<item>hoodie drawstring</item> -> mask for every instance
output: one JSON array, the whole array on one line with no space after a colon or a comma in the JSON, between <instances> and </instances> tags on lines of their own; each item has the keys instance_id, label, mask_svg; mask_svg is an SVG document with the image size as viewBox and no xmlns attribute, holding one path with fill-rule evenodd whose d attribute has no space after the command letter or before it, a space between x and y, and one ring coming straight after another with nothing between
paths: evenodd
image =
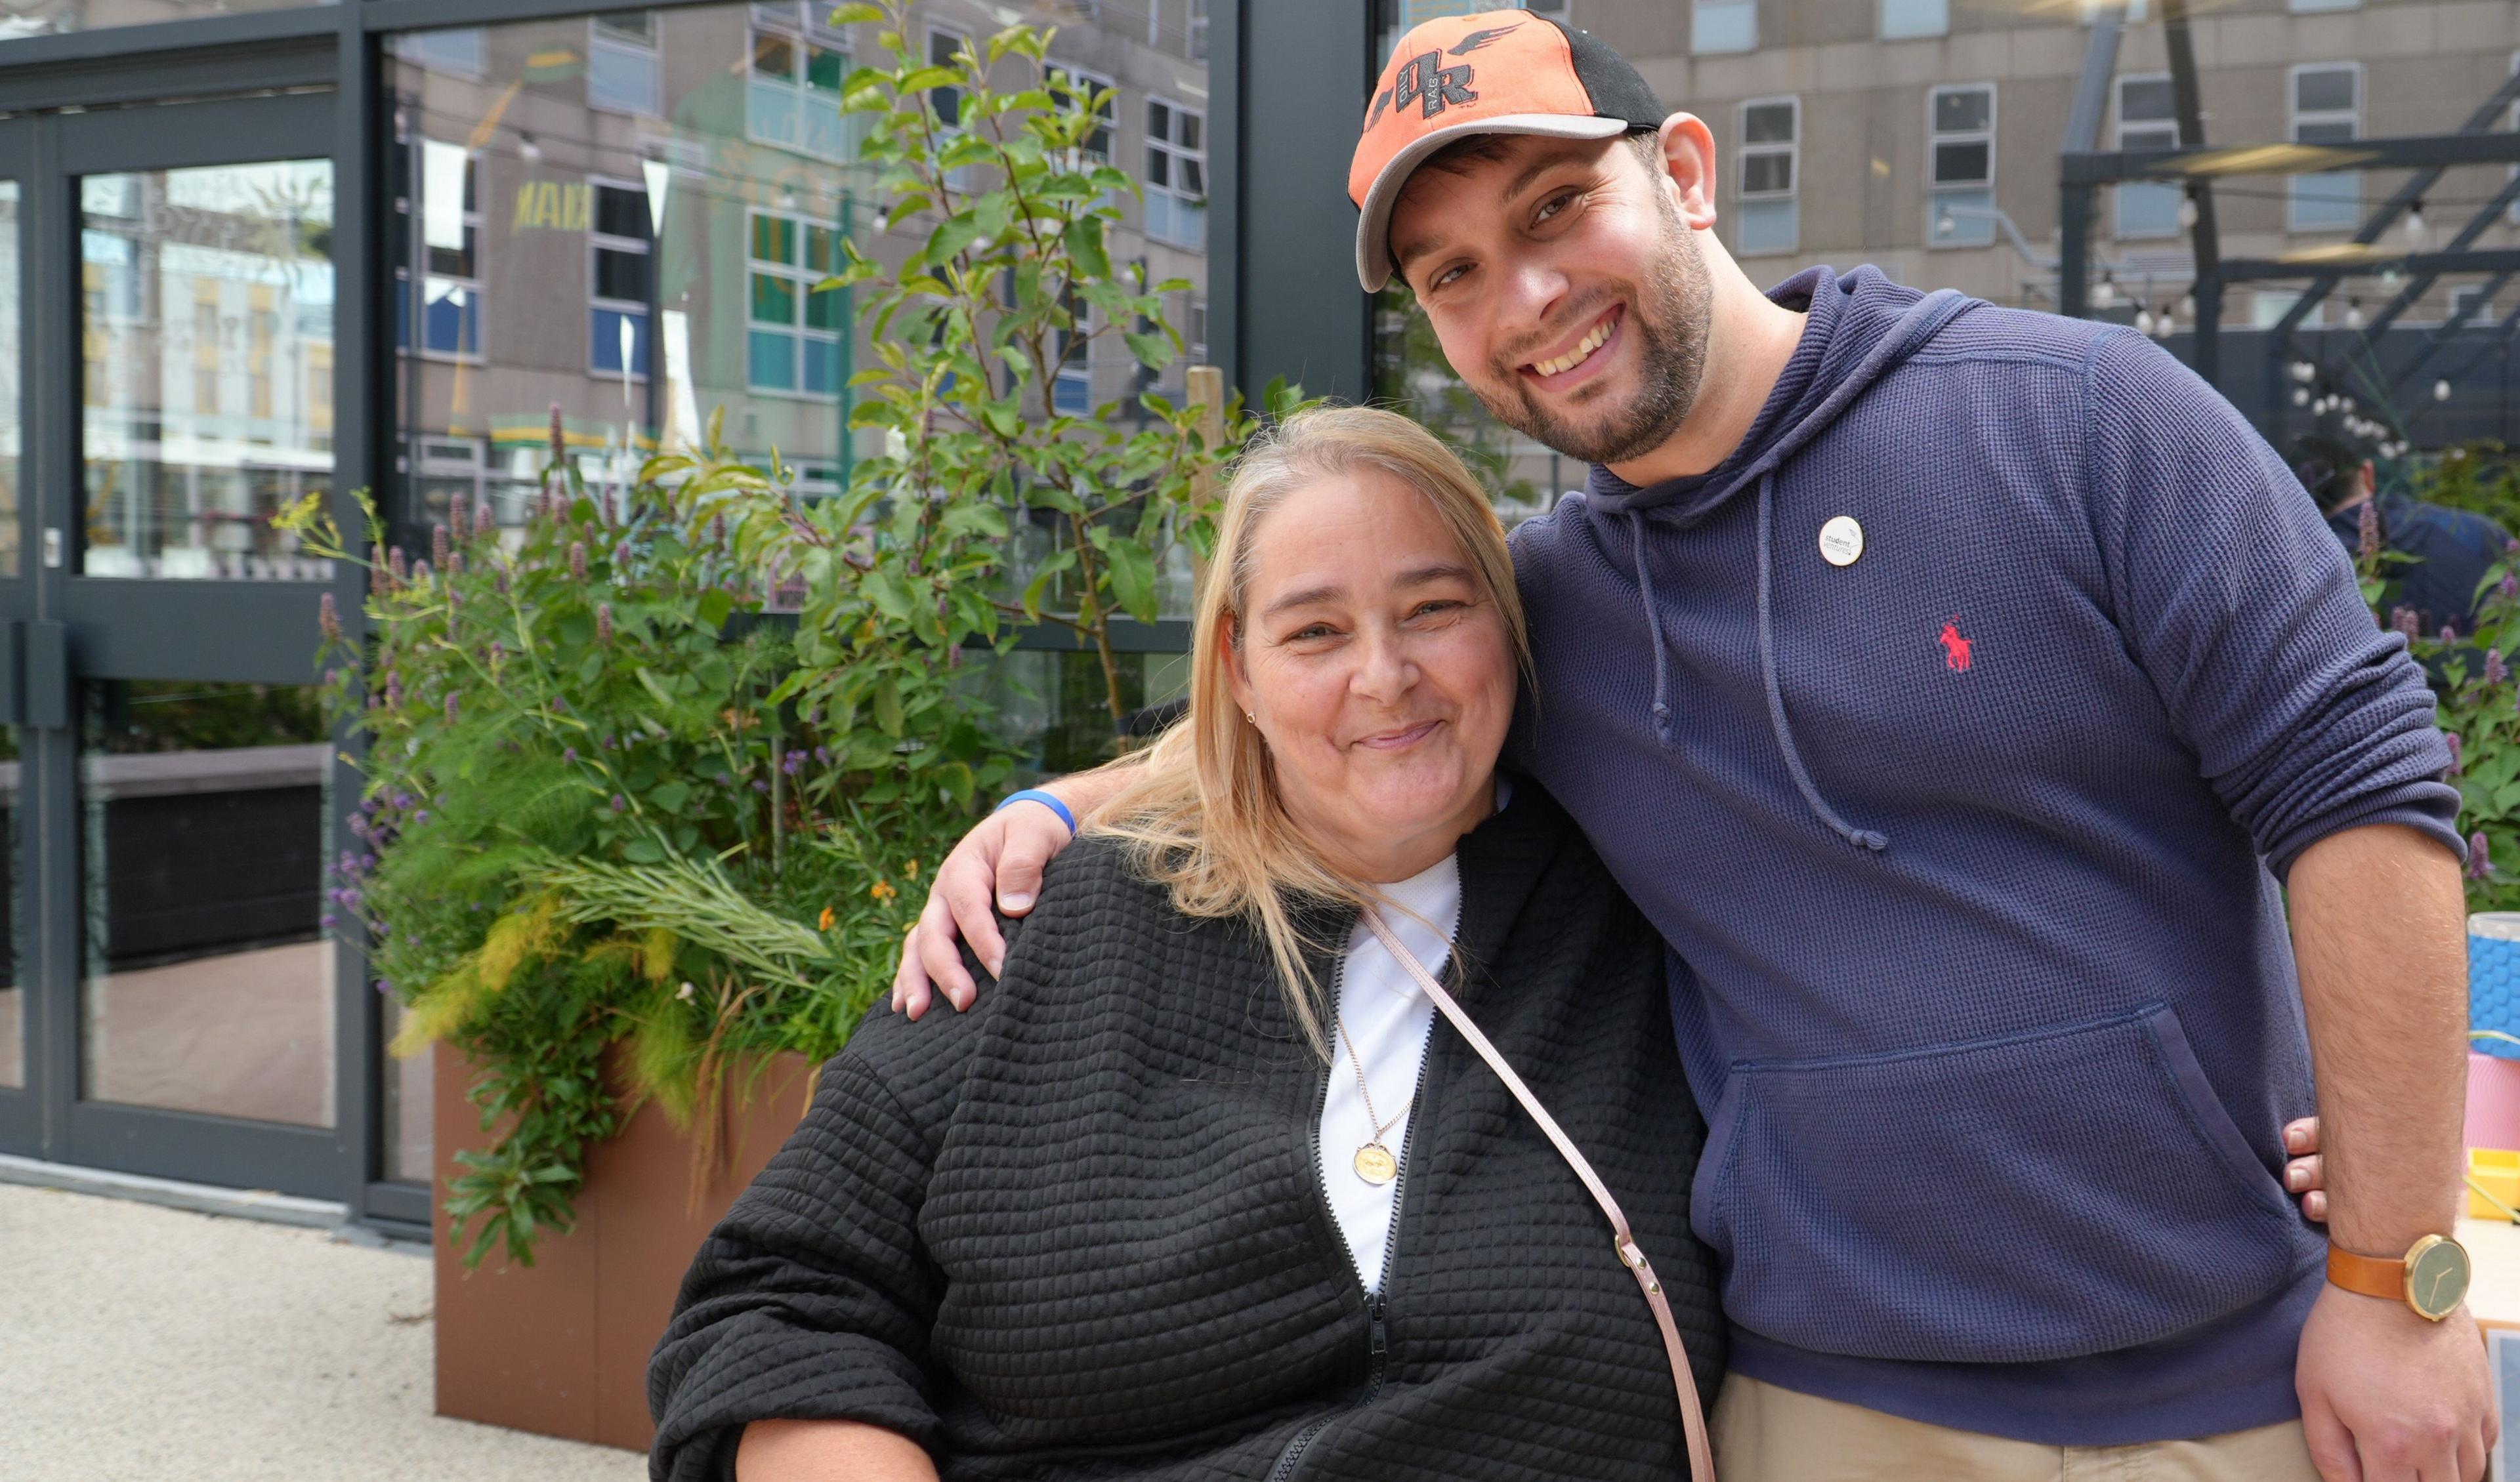
<instances>
[{"instance_id":1,"label":"hoodie drawstring","mask_svg":"<svg viewBox=\"0 0 2520 1482\"><path fill-rule=\"evenodd\" d=\"M1888 838L1876 831L1858 829L1841 818L1821 795L1800 758L1781 699L1776 665L1772 614L1772 518L1774 471L1762 475L1757 492L1756 628L1761 672L1774 738L1794 783L1808 807L1823 825L1855 846L1877 852L1887 849ZM1660 643L1658 623L1654 628L1655 642ZM1657 669L1659 687L1660 660L1658 652Z\"/></svg>"},{"instance_id":2,"label":"hoodie drawstring","mask_svg":"<svg viewBox=\"0 0 2520 1482\"><path fill-rule=\"evenodd\" d=\"M1653 651L1654 681L1650 716L1658 742L1668 747L1671 741L1670 711L1667 702L1668 654L1644 548L1644 522L1642 514L1631 513L1633 552L1647 627Z\"/></svg>"}]
</instances>

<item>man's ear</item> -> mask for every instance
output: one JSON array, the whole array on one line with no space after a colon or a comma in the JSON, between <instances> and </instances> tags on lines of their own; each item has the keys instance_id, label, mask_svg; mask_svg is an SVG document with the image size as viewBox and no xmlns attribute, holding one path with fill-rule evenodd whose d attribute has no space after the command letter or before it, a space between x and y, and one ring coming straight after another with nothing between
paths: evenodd
<instances>
[{"instance_id":1,"label":"man's ear","mask_svg":"<svg viewBox=\"0 0 2520 1482\"><path fill-rule=\"evenodd\" d=\"M1710 131L1701 118L1687 112L1676 112L1665 119L1659 130L1662 161L1668 188L1683 223L1693 229L1709 229L1716 223L1717 169L1715 145Z\"/></svg>"}]
</instances>

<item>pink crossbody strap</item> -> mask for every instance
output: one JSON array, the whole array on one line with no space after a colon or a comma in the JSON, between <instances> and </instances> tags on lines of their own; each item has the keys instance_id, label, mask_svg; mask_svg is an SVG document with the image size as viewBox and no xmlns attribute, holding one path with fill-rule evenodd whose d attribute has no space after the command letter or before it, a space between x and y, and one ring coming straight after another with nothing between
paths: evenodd
<instances>
[{"instance_id":1,"label":"pink crossbody strap","mask_svg":"<svg viewBox=\"0 0 2520 1482\"><path fill-rule=\"evenodd\" d=\"M1700 1482L1715 1482L1716 1476L1706 1425L1693 1376L1668 1299L1645 1255L1634 1238L1622 1209L1587 1160L1502 1055L1414 954L1398 938L1378 912L1368 906L1363 917L1389 953L1412 975L1453 1026L1498 1075L1590 1192L1614 1231L1614 1254L1636 1280L1656 1320L1675 1383L1692 1475Z\"/></svg>"}]
</instances>

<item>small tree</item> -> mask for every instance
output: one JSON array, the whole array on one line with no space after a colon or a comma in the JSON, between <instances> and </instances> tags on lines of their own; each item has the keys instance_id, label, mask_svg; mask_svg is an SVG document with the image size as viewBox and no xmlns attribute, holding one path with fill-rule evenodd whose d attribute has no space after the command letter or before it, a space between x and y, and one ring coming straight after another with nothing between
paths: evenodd
<instances>
[{"instance_id":1,"label":"small tree","mask_svg":"<svg viewBox=\"0 0 2520 1482\"><path fill-rule=\"evenodd\" d=\"M877 364L855 379L874 392L858 405L851 428L881 428L888 450L859 462L846 496L802 507L757 490L722 490L706 508L729 516L741 551L804 582L795 696L845 732L858 716L875 722L862 744L882 747L952 699L953 671L967 643L997 644L1011 621L1051 621L1070 629L1099 658L1105 705L1116 728L1128 710L1112 625L1116 616L1156 619L1167 563L1211 549L1215 474L1254 427L1238 400L1221 410L1179 403L1148 389L1079 416L1060 411L1052 392L1061 371L1089 366L1093 344L1117 338L1150 377L1176 361L1184 341L1165 312L1165 295L1192 287L1184 279L1150 283L1144 263L1114 264L1106 235L1139 183L1091 150L1108 93L1069 78L1046 59L1052 31L1013 24L941 65L925 65L911 45L906 0L840 6L833 22L876 22L894 65L859 68L844 81L843 107L872 120L861 157L877 171L884 222L925 225L924 239L895 265L845 243L846 267L817 288L861 287ZM1012 559L1019 526L1049 527L1053 550L1025 570ZM1288 410L1293 394L1273 382L1270 410Z\"/></svg>"}]
</instances>

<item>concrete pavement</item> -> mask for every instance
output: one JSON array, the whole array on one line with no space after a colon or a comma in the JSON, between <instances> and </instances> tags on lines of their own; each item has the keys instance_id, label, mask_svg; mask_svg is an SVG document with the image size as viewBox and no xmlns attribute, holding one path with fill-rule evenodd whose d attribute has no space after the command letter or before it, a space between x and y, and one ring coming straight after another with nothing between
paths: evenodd
<instances>
[{"instance_id":1,"label":"concrete pavement","mask_svg":"<svg viewBox=\"0 0 2520 1482\"><path fill-rule=\"evenodd\" d=\"M0 1184L0 1477L19 1482L638 1482L647 1475L641 1456L433 1416L430 1262L407 1250L357 1244L327 1232L225 1218L46 1189Z\"/></svg>"}]
</instances>

